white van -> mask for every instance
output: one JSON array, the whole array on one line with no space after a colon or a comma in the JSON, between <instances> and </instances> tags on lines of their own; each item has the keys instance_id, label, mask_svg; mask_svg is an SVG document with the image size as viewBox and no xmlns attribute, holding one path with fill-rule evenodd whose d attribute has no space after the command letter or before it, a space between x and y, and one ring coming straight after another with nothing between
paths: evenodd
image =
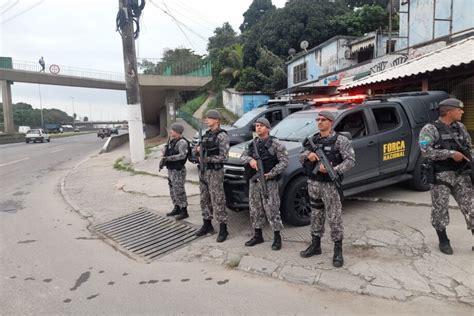
<instances>
[{"instance_id":1,"label":"white van","mask_svg":"<svg viewBox=\"0 0 474 316\"><path fill-rule=\"evenodd\" d=\"M19 126L19 128L18 132L21 133L25 134L32 128L29 126Z\"/></svg>"}]
</instances>

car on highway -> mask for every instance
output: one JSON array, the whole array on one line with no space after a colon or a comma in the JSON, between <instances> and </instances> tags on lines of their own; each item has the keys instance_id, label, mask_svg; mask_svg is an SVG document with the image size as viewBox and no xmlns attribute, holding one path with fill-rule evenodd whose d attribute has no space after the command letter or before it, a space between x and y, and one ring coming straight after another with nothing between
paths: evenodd
<instances>
[{"instance_id":1,"label":"car on highway","mask_svg":"<svg viewBox=\"0 0 474 316\"><path fill-rule=\"evenodd\" d=\"M97 136L101 138L102 140L105 137L110 137L111 135L111 129L109 128L100 128L97 133Z\"/></svg>"},{"instance_id":2,"label":"car on highway","mask_svg":"<svg viewBox=\"0 0 474 316\"><path fill-rule=\"evenodd\" d=\"M25 142L28 143L31 141L35 143L38 142L43 142L45 141L50 142L50 135L47 133L42 129L30 129L30 130L26 132L25 138Z\"/></svg>"}]
</instances>

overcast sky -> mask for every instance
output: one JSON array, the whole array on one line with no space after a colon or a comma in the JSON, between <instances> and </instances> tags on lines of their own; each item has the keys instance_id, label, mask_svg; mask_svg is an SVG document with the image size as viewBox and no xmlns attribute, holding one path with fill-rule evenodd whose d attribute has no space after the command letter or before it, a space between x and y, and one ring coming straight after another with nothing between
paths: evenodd
<instances>
[{"instance_id":1,"label":"overcast sky","mask_svg":"<svg viewBox=\"0 0 474 316\"><path fill-rule=\"evenodd\" d=\"M45 60L47 69L50 64L57 64L63 69L71 67L123 73L123 60L121 38L115 30L115 19L118 8L118 0L0 0L0 56L10 56L16 61L26 61L36 64L42 55ZM138 58L160 58L164 49L182 47L190 48L201 55L206 53L207 38L213 35L213 30L228 21L236 31L243 21L243 15L253 0L201 0L197 1L175 0L147 0L141 21L141 32L136 44ZM43 108L55 107L66 111L72 115L72 105L79 116L89 116L93 119L126 119L126 103L125 92L78 88L16 83L12 87L13 103L22 102L31 103L35 108L40 108L40 94ZM273 0L274 5L281 8L287 0ZM179 22L181 27L169 16L162 11L167 11Z\"/></svg>"}]
</instances>

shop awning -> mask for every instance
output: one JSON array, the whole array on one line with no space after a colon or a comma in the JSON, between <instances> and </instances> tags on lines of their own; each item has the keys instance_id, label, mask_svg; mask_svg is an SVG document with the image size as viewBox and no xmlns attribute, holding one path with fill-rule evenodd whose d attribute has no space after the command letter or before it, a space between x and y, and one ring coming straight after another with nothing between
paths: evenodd
<instances>
[{"instance_id":1,"label":"shop awning","mask_svg":"<svg viewBox=\"0 0 474 316\"><path fill-rule=\"evenodd\" d=\"M360 86L364 86L376 83L418 75L449 68L459 66L463 64L469 64L474 62L474 36L473 36L452 44L448 46L408 61L398 66L386 69L385 70L349 83L345 85L341 85L337 90L345 90Z\"/></svg>"}]
</instances>

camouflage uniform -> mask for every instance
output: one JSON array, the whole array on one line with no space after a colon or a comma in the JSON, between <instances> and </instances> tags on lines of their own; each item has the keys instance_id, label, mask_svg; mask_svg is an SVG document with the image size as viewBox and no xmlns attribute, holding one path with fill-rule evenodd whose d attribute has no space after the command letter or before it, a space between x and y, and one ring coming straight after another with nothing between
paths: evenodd
<instances>
[{"instance_id":1,"label":"camouflage uniform","mask_svg":"<svg viewBox=\"0 0 474 316\"><path fill-rule=\"evenodd\" d=\"M168 183L171 197L173 204L178 206L182 208L188 206L187 199L185 189L186 171L186 167L184 166L180 169L174 169L170 168L170 163L175 162L186 160L188 152L188 142L182 138L170 141L170 147L174 147L174 149L179 153L172 155L166 156L166 163L168 170Z\"/></svg>"},{"instance_id":2,"label":"camouflage uniform","mask_svg":"<svg viewBox=\"0 0 474 316\"><path fill-rule=\"evenodd\" d=\"M214 155L205 155L204 162L206 166L203 179L200 182L200 203L202 211L203 220L211 220L215 214L217 222L223 224L227 224L227 218L226 205L223 182L224 182L224 172L223 168L215 170L210 168L211 165L216 164L223 164L228 159L229 143L229 138L227 134L224 130L219 130L222 131L217 134L218 154ZM210 133L209 129L203 137L204 140Z\"/></svg>"},{"instance_id":3,"label":"camouflage uniform","mask_svg":"<svg viewBox=\"0 0 474 316\"><path fill-rule=\"evenodd\" d=\"M464 174L454 171L449 170L447 171L440 171L435 173L435 183L431 185L431 192L432 206L431 221L434 228L438 231L443 231L449 223L448 203L450 192L458 204L467 224L467 229L474 229L474 212L472 208L473 187L469 175ZM435 163L435 172L436 170L436 162L455 162L452 158L452 151L443 147L437 146L441 136L437 127L433 124L427 124L422 129L420 133L419 140L422 155ZM452 124L449 128L460 143L467 145L470 150L472 150L472 143L471 138L465 127L462 123L458 122ZM438 120L434 124L443 124ZM449 138L449 133L446 137Z\"/></svg>"},{"instance_id":4,"label":"camouflage uniform","mask_svg":"<svg viewBox=\"0 0 474 316\"><path fill-rule=\"evenodd\" d=\"M334 242L343 240L342 204L336 185L332 182L325 182L312 179L308 179L308 193L310 198L311 214L311 234L314 236L322 237L325 230L324 226L326 214L328 219L331 230L331 238ZM333 167L338 174L343 174L355 165L355 153L350 140L346 137L338 134L334 146L335 150L340 154L342 161ZM309 144L303 143L304 147L300 155L300 161L302 164L307 162L307 157L311 150ZM328 137L320 138L319 133L313 136L313 141L316 145L322 140L337 136L333 131ZM318 199L321 199L324 205L324 209L318 209L316 204Z\"/></svg>"},{"instance_id":5,"label":"camouflage uniform","mask_svg":"<svg viewBox=\"0 0 474 316\"><path fill-rule=\"evenodd\" d=\"M265 159L262 155L262 147L266 145L268 141L271 141L271 145L267 147L270 155L277 158L277 163L272 167L268 173L268 179L266 182L269 199L265 200L261 183L251 179L249 182L249 201L251 222L254 229L262 229L265 223L265 214L273 231L281 231L283 227L280 212L280 206L279 187L278 182L280 174L285 170L289 162L287 148L276 138L272 137L267 141L257 138L256 141L262 161L265 166ZM241 161L248 164L255 156L252 142L251 150L247 147L241 156Z\"/></svg>"}]
</instances>

